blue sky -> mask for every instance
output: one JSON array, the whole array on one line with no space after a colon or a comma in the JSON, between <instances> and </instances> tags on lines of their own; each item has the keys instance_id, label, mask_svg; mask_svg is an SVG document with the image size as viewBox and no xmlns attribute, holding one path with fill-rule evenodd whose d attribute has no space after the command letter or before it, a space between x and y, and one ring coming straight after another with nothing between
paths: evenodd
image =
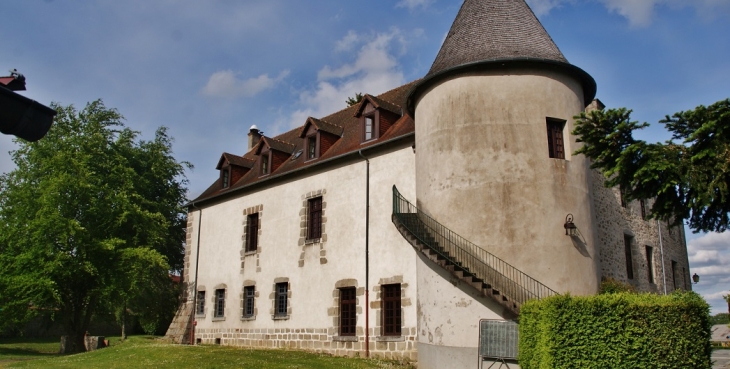
<instances>
[{"instance_id":1,"label":"blue sky","mask_svg":"<svg viewBox=\"0 0 730 369\"><path fill-rule=\"evenodd\" d=\"M345 107L346 98L358 92L377 94L426 74L462 2L453 0L349 1L204 1L140 0L110 1L8 0L3 2L4 21L0 25L3 49L0 53L0 75L15 67L28 78L26 96L48 105L51 101L83 107L88 101L102 98L108 107L115 107L127 118L127 125L150 139L158 126L165 125L175 140L174 149L177 159L192 162L196 168L188 173L191 197L201 193L216 177L215 167L222 151L242 154L246 149L248 128L254 124L271 136L303 124L307 116L321 117ZM639 138L660 142L670 137L657 122L666 115L730 97L730 0L530 0L529 4L568 60L594 76L598 86L597 97L609 107L625 106L634 109L633 118L653 124ZM691 271L703 277L695 289L706 297L715 313L728 311L721 295L730 292L730 234L691 235L688 231ZM15 168L6 153L14 147L11 137L0 135L0 173Z\"/></svg>"}]
</instances>

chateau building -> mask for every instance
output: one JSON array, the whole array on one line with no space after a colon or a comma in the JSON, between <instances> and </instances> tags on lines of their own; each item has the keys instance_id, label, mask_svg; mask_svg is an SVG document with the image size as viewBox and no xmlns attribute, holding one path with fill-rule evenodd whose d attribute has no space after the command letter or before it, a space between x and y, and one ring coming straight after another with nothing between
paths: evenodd
<instances>
[{"instance_id":1,"label":"chateau building","mask_svg":"<svg viewBox=\"0 0 730 369\"><path fill-rule=\"evenodd\" d=\"M521 304L530 299L570 292L575 295L596 294L603 277L633 284L638 290L661 293L690 288L684 229L644 218L652 200L623 203L619 189L604 188L601 174L591 170L588 158L572 155L580 145L572 134L573 117L585 109L602 109L592 76L567 61L524 0L465 0L429 72L423 78L378 95L366 94L360 103L324 117L310 117L299 127L272 138L251 127L246 153L222 153L216 167L220 174L206 190L189 204L184 280L188 292L167 335L176 341L243 346L296 348L340 355L381 357L417 361L419 368L471 368L477 359L479 319L518 319Z\"/></svg>"}]
</instances>

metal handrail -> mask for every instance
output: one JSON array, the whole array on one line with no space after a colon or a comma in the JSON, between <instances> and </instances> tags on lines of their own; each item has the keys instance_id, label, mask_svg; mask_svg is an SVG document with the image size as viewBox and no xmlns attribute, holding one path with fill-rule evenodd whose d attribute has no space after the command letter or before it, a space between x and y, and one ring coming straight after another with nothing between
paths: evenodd
<instances>
[{"instance_id":1,"label":"metal handrail","mask_svg":"<svg viewBox=\"0 0 730 369\"><path fill-rule=\"evenodd\" d=\"M455 233L423 212L403 197L394 184L393 189L393 215L396 220L424 245L452 263L456 268L481 280L516 304L518 309L521 304L531 299L540 299L558 294L555 291L506 262Z\"/></svg>"}]
</instances>

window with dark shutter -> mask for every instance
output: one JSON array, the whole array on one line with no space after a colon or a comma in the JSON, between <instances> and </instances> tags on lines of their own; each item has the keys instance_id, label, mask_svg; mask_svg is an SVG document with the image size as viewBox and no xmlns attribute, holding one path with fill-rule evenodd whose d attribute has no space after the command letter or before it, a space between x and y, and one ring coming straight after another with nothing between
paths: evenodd
<instances>
[{"instance_id":1,"label":"window with dark shutter","mask_svg":"<svg viewBox=\"0 0 730 369\"><path fill-rule=\"evenodd\" d=\"M354 336L356 332L356 287L340 288L340 336Z\"/></svg>"},{"instance_id":2,"label":"window with dark shutter","mask_svg":"<svg viewBox=\"0 0 730 369\"><path fill-rule=\"evenodd\" d=\"M563 132L565 121L561 120L548 118L547 121L547 133L549 153L549 158L561 159L565 159Z\"/></svg>"},{"instance_id":3,"label":"window with dark shutter","mask_svg":"<svg viewBox=\"0 0 730 369\"><path fill-rule=\"evenodd\" d=\"M316 197L308 200L308 208L307 231L307 239L311 240L321 238L322 216L322 197Z\"/></svg>"},{"instance_id":4,"label":"window with dark shutter","mask_svg":"<svg viewBox=\"0 0 730 369\"><path fill-rule=\"evenodd\" d=\"M401 284L393 284L391 285L382 285L382 318L383 336L401 336Z\"/></svg>"},{"instance_id":5,"label":"window with dark shutter","mask_svg":"<svg viewBox=\"0 0 730 369\"><path fill-rule=\"evenodd\" d=\"M258 242L259 216L258 212L247 216L246 247L245 251L248 252L257 250Z\"/></svg>"}]
</instances>

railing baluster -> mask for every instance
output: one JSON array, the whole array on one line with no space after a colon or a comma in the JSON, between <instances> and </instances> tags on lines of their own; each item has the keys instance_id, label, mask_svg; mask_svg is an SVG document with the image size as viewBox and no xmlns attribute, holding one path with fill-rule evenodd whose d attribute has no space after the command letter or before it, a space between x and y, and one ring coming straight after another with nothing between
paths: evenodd
<instances>
[{"instance_id":1,"label":"railing baluster","mask_svg":"<svg viewBox=\"0 0 730 369\"><path fill-rule=\"evenodd\" d=\"M398 221L402 227L406 229L424 245L439 254L460 269L467 269L468 273L486 283L519 306L530 299L547 297L557 294L553 290L504 261L460 236L421 211L401 195L393 185L393 215Z\"/></svg>"}]
</instances>

